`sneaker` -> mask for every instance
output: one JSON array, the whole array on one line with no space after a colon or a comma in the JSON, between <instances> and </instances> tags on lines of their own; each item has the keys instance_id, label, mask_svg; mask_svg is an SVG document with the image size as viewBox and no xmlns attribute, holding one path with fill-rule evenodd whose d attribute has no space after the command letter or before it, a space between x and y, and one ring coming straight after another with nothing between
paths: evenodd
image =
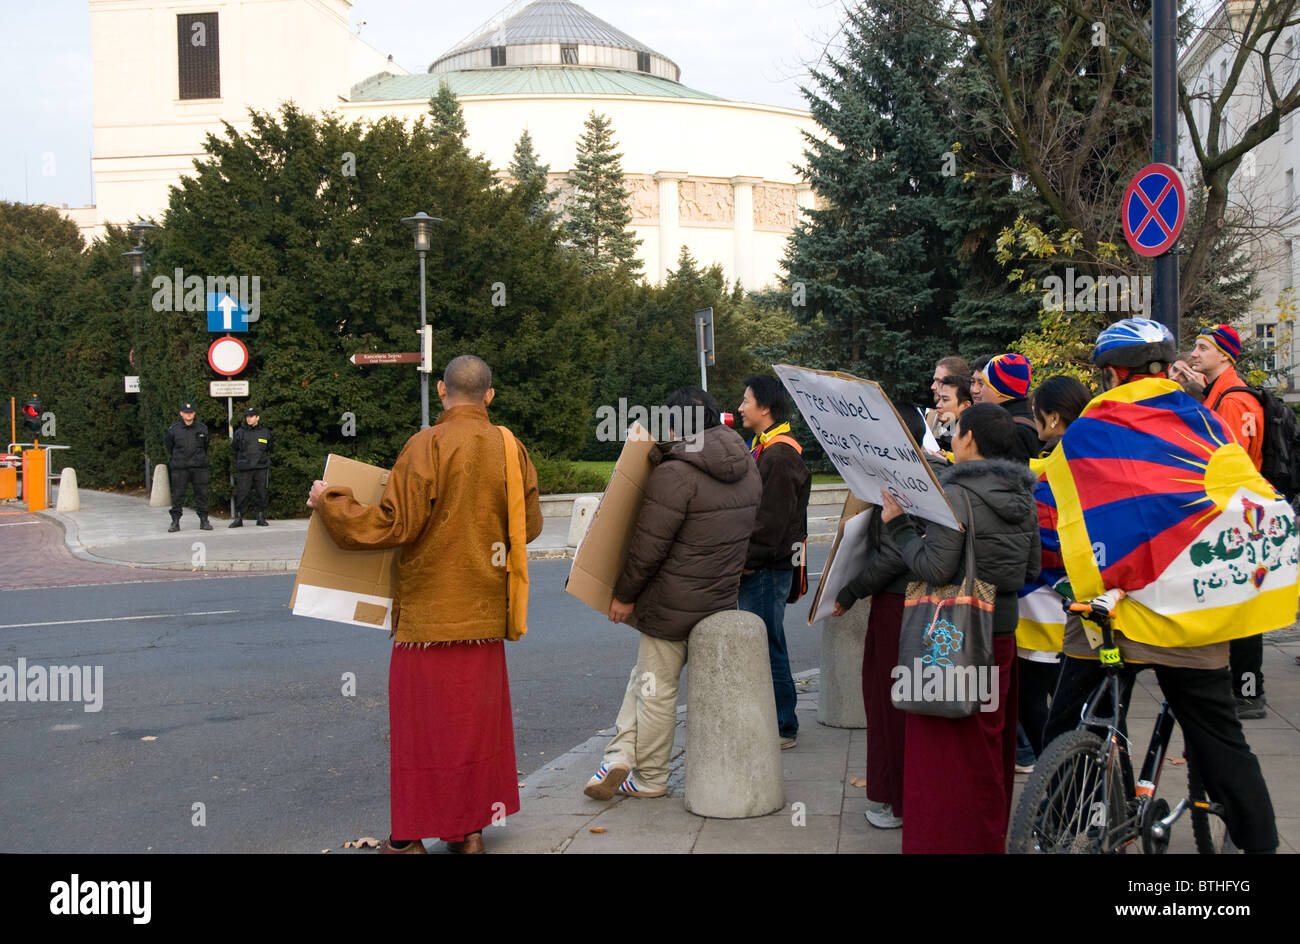
<instances>
[{"instance_id":1,"label":"sneaker","mask_svg":"<svg viewBox=\"0 0 1300 944\"><path fill-rule=\"evenodd\" d=\"M1015 774L1032 774L1034 770L1034 761L1027 764L1016 763L1014 768Z\"/></svg>"},{"instance_id":2,"label":"sneaker","mask_svg":"<svg viewBox=\"0 0 1300 944\"><path fill-rule=\"evenodd\" d=\"M1267 702L1263 695L1256 697L1236 697L1236 709L1238 720L1246 720L1263 719L1268 715L1266 710Z\"/></svg>"},{"instance_id":3,"label":"sneaker","mask_svg":"<svg viewBox=\"0 0 1300 944\"><path fill-rule=\"evenodd\" d=\"M891 805L886 803L874 808L869 808L864 811L864 816L868 823L877 828L884 829L894 829L901 828L903 821L900 817L894 815Z\"/></svg>"},{"instance_id":4,"label":"sneaker","mask_svg":"<svg viewBox=\"0 0 1300 944\"><path fill-rule=\"evenodd\" d=\"M617 789L619 795L643 798L658 798L666 795L666 790L662 789L656 791L647 789L645 786L637 784L633 775L629 774Z\"/></svg>"},{"instance_id":5,"label":"sneaker","mask_svg":"<svg viewBox=\"0 0 1300 944\"><path fill-rule=\"evenodd\" d=\"M794 737L780 737L780 748L783 750L794 748L797 743L797 739Z\"/></svg>"},{"instance_id":6,"label":"sneaker","mask_svg":"<svg viewBox=\"0 0 1300 944\"><path fill-rule=\"evenodd\" d=\"M622 764L608 764L602 763L595 775L589 780L583 791L586 796L599 800L611 800L630 773L630 768Z\"/></svg>"}]
</instances>

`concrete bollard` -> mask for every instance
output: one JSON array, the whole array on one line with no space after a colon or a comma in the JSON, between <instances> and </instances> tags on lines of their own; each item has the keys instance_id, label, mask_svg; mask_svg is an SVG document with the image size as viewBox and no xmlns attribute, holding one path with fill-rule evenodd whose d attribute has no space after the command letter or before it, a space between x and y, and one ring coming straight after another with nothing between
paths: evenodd
<instances>
[{"instance_id":1,"label":"concrete bollard","mask_svg":"<svg viewBox=\"0 0 1300 944\"><path fill-rule=\"evenodd\" d=\"M65 467L60 473L56 511L61 512L71 512L80 511L79 494L75 469L71 467Z\"/></svg>"},{"instance_id":2,"label":"concrete bollard","mask_svg":"<svg viewBox=\"0 0 1300 944\"><path fill-rule=\"evenodd\" d=\"M867 628L870 611L870 600L860 600L841 617L828 617L823 620L820 675L818 697L818 721L823 725L842 728L866 728L866 721L862 690L862 668Z\"/></svg>"},{"instance_id":3,"label":"concrete bollard","mask_svg":"<svg viewBox=\"0 0 1300 944\"><path fill-rule=\"evenodd\" d=\"M734 610L714 614L697 623L689 638L689 682L686 749L685 804L687 810L702 817L741 818L766 815L784 807L782 763L765 623L755 614Z\"/></svg>"},{"instance_id":4,"label":"concrete bollard","mask_svg":"<svg viewBox=\"0 0 1300 944\"><path fill-rule=\"evenodd\" d=\"M584 497L574 498L567 543L569 548L576 548L584 537L599 504L599 497Z\"/></svg>"},{"instance_id":5,"label":"concrete bollard","mask_svg":"<svg viewBox=\"0 0 1300 944\"><path fill-rule=\"evenodd\" d=\"M168 467L164 464L158 464L155 468L153 475L153 484L149 503L150 507L165 507L170 508L172 504L172 497L170 491Z\"/></svg>"}]
</instances>

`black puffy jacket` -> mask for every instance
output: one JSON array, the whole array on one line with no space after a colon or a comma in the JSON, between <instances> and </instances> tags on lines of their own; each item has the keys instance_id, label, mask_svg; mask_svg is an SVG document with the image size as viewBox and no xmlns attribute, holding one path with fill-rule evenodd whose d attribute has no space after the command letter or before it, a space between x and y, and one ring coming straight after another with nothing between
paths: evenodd
<instances>
[{"instance_id":1,"label":"black puffy jacket","mask_svg":"<svg viewBox=\"0 0 1300 944\"><path fill-rule=\"evenodd\" d=\"M237 471L245 471L269 468L272 444L270 430L260 424L252 428L245 422L235 430L232 442Z\"/></svg>"},{"instance_id":2,"label":"black puffy jacket","mask_svg":"<svg viewBox=\"0 0 1300 944\"><path fill-rule=\"evenodd\" d=\"M649 455L653 466L623 571L615 587L616 600L635 603L636 628L649 636L672 641L685 640L693 626L708 615L736 607L740 579L763 487L759 472L740 435L726 426L704 429L702 448L691 449L699 440L678 440L658 445Z\"/></svg>"},{"instance_id":3,"label":"black puffy jacket","mask_svg":"<svg viewBox=\"0 0 1300 944\"><path fill-rule=\"evenodd\" d=\"M189 427L182 421L178 421L168 428L165 435L165 446L168 457L168 467L174 469L208 468L208 458L209 436L208 429L204 423L196 419Z\"/></svg>"},{"instance_id":4,"label":"black puffy jacket","mask_svg":"<svg viewBox=\"0 0 1300 944\"><path fill-rule=\"evenodd\" d=\"M1013 634L1018 621L1018 591L1037 578L1042 563L1037 508L1033 493L1036 478L1025 466L1002 460L974 460L954 465L939 476L948 501L958 520L970 531L972 520L975 537L975 565L978 578L995 585L998 591L994 612L994 634ZM885 525L910 573L937 586L959 583L964 577L966 533L924 521L925 534L919 533L916 521L902 514Z\"/></svg>"}]
</instances>

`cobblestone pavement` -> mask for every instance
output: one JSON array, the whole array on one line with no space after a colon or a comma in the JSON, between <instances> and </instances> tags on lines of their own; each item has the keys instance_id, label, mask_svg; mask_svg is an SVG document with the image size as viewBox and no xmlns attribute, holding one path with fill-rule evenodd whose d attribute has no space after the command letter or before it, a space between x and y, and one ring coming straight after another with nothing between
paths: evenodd
<instances>
[{"instance_id":1,"label":"cobblestone pavement","mask_svg":"<svg viewBox=\"0 0 1300 944\"><path fill-rule=\"evenodd\" d=\"M194 579L197 574L94 563L78 559L66 548L61 526L38 515L10 508L0 510L0 590L28 589L63 586L185 579Z\"/></svg>"}]
</instances>

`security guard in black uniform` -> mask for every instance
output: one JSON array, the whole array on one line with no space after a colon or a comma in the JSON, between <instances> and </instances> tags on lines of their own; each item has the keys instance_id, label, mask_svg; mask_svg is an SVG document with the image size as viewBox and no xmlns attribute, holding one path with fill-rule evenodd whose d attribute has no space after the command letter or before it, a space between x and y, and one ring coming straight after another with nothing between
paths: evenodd
<instances>
[{"instance_id":1,"label":"security guard in black uniform","mask_svg":"<svg viewBox=\"0 0 1300 944\"><path fill-rule=\"evenodd\" d=\"M256 408L250 407L245 412L245 421L234 433L232 444L235 460L237 492L236 497L236 516L228 528L243 527L243 515L250 491L255 489L257 504L257 526L264 526L268 524L264 516L267 501L270 455L272 446L270 430L260 424L260 417Z\"/></svg>"},{"instance_id":2,"label":"security guard in black uniform","mask_svg":"<svg viewBox=\"0 0 1300 944\"><path fill-rule=\"evenodd\" d=\"M172 521L169 532L179 531L183 500L187 483L193 486L195 506L202 530L213 530L208 518L208 483L209 477L208 460L209 435L207 425L195 419L195 409L193 403L185 402L180 407L180 420L167 429L165 440L173 505L170 512Z\"/></svg>"}]
</instances>

